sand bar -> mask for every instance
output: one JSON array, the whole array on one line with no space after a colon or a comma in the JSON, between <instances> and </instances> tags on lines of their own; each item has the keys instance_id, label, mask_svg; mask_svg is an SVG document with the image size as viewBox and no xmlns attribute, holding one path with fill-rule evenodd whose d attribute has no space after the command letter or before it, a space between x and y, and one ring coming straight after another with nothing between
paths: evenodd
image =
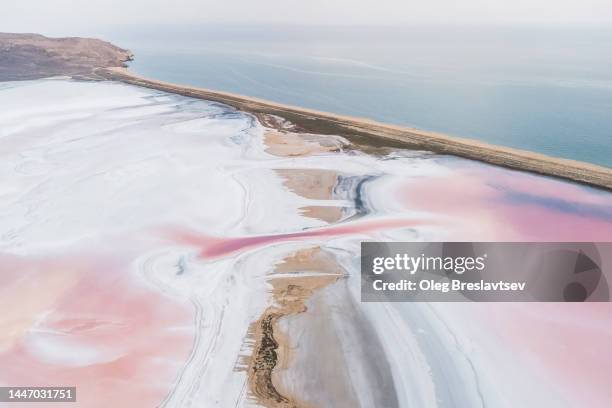
<instances>
[{"instance_id":1,"label":"sand bar","mask_svg":"<svg viewBox=\"0 0 612 408\"><path fill-rule=\"evenodd\" d=\"M172 93L224 103L240 110L256 114L271 114L280 116L292 122L305 132L340 135L357 144L376 147L391 146L430 151L437 153L453 155L518 170L526 171L570 180L612 190L612 168L566 159L556 158L533 152L494 145L474 140L447 136L439 133L380 123L366 119L339 115L286 105L241 95L188 86L179 85L143 78L124 68L97 69L97 74L105 78Z\"/></svg>"},{"instance_id":2,"label":"sand bar","mask_svg":"<svg viewBox=\"0 0 612 408\"><path fill-rule=\"evenodd\" d=\"M538 153L490 144L475 140L453 137L438 133L405 127L380 123L366 119L339 115L276 103L252 97L200 88L173 84L141 77L127 70L125 63L133 59L133 54L129 51L100 40L74 37L66 38L50 38L35 34L20 34L0 33L0 81L31 79L62 75L86 79L109 79L201 99L220 102L255 115L260 119L266 116L275 115L289 122L294 128L288 130L314 134L343 136L361 149L388 148L401 147L457 156L518 170L526 171L576 181L612 191L612 168L566 159L551 157ZM313 143L306 143L304 147L309 148ZM284 131L289 129L281 128L276 130Z\"/></svg>"}]
</instances>

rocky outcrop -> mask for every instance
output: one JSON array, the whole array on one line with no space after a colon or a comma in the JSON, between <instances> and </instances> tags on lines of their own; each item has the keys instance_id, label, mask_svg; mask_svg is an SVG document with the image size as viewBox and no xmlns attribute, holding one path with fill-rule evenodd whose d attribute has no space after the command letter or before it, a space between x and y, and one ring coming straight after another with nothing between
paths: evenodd
<instances>
[{"instance_id":1,"label":"rocky outcrop","mask_svg":"<svg viewBox=\"0 0 612 408\"><path fill-rule=\"evenodd\" d=\"M33 79L54 76L72 76L91 77L95 68L123 67L127 61L133 60L133 55L130 51L115 46L111 43L96 39L75 37L59 38L50 38L37 34L18 34L0 33L0 81Z\"/></svg>"}]
</instances>

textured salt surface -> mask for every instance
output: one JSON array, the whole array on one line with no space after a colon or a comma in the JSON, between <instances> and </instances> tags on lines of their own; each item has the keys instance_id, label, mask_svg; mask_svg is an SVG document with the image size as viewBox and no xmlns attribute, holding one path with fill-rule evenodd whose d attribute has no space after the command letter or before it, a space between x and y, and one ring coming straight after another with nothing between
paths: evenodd
<instances>
[{"instance_id":1,"label":"textured salt surface","mask_svg":"<svg viewBox=\"0 0 612 408\"><path fill-rule=\"evenodd\" d=\"M277 263L299 249L318 246L333 254L348 276L312 295L306 312L286 317L279 324L292 347L292 357L275 378L280 389L313 406L455 407L460 406L547 406L553 389L556 406L607 406L611 396L599 380L612 373L609 345L610 306L582 305L569 311L567 305L493 305L363 304L359 302L359 244L363 239L392 240L495 239L499 240L612 239L612 195L572 184L420 152L398 151L380 158L357 152L324 152L308 156L274 156L264 143L266 130L253 117L217 104L114 83L89 83L58 80L0 84L0 308L0 384L5 385L48 384L49 380L78 387L78 407L183 406L228 407L257 405L249 392L242 360L249 355L248 329L271 302L269 279ZM304 207L336 207L333 218L309 216ZM330 192L331 175L338 177Z\"/></svg>"}]
</instances>

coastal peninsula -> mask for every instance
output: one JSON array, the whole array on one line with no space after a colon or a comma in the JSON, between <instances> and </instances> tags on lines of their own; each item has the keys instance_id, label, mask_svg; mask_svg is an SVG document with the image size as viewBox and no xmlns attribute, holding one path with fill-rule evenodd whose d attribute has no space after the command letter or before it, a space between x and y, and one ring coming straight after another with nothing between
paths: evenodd
<instances>
[{"instance_id":1,"label":"coastal peninsula","mask_svg":"<svg viewBox=\"0 0 612 408\"><path fill-rule=\"evenodd\" d=\"M294 124L297 131L305 133L343 136L359 148L378 147L394 147L430 151L435 153L452 155L512 169L565 179L605 189L612 190L612 169L604 166L549 156L529 151L494 145L476 140L454 137L434 132L381 123L366 119L340 115L276 103L256 98L225 92L169 83L141 77L127 70L125 63L133 58L133 54L129 51L100 40L77 38L64 38L52 39L35 34L0 34L0 81L39 78L51 76L64 75L80 78L113 80L181 95L223 103L257 116L274 115L281 117Z\"/></svg>"},{"instance_id":2,"label":"coastal peninsula","mask_svg":"<svg viewBox=\"0 0 612 408\"><path fill-rule=\"evenodd\" d=\"M97 39L73 37L61 38L50 38L37 34L22 34L0 33L0 81L25 80L56 76L68 76L90 78L95 68L104 67L117 67L124 66L125 62L130 61L133 57L130 51L117 47L107 42Z\"/></svg>"},{"instance_id":3,"label":"coastal peninsula","mask_svg":"<svg viewBox=\"0 0 612 408\"><path fill-rule=\"evenodd\" d=\"M0 82L0 186L0 251L5 333L0 345L0 382L34 384L56 377L79 390L79 404L91 408L153 406L304 408L317 407L399 407L545 406L555 392L577 407L589 395L588 407L608 407L604 376L592 376L595 391L584 384L573 393L573 377L554 377L560 370L589 378L609 342L605 332L612 313L603 313L597 304L576 313L576 305L533 305L491 304L484 307L455 303L386 304L361 301L360 244L365 241L430 242L452 241L533 242L543 241L612 242L612 194L578 184L446 155L455 154L521 169L528 163L569 168L605 185L610 169L592 170L588 164L562 161L486 144L215 91L188 87L141 78L122 67L132 54L119 48L98 61L94 47L84 47L79 61L90 61L73 72L70 63L58 71L35 70L41 80ZM56 53L35 52L36 67L53 66ZM549 350L577 350L581 368ZM29 69L10 60L9 70L19 73ZM582 319L591 330L576 330L577 316Z\"/></svg>"},{"instance_id":4,"label":"coastal peninsula","mask_svg":"<svg viewBox=\"0 0 612 408\"><path fill-rule=\"evenodd\" d=\"M301 132L343 136L357 145L375 147L394 147L430 151L435 153L452 155L513 169L566 179L612 190L612 169L588 163L548 156L538 153L490 144L476 140L453 137L438 133L382 123L362 118L351 117L270 102L265 100L230 93L174 84L143 78L124 68L110 68L95 71L99 75L106 78L186 96L219 102L256 115L264 114L280 116L294 124Z\"/></svg>"}]
</instances>

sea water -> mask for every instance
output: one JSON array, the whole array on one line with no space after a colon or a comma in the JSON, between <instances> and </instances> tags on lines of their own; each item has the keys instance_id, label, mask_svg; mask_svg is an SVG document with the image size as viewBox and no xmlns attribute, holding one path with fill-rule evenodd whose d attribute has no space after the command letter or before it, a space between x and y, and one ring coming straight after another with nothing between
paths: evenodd
<instances>
[{"instance_id":1,"label":"sea water","mask_svg":"<svg viewBox=\"0 0 612 408\"><path fill-rule=\"evenodd\" d=\"M132 50L137 55L130 68L138 74L166 81L238 93L283 103L435 131L612 167L612 30L602 27L543 28L531 27L481 28L439 27L403 27L239 26L226 27L214 26L160 26L116 29L103 35L117 44Z\"/></svg>"}]
</instances>

